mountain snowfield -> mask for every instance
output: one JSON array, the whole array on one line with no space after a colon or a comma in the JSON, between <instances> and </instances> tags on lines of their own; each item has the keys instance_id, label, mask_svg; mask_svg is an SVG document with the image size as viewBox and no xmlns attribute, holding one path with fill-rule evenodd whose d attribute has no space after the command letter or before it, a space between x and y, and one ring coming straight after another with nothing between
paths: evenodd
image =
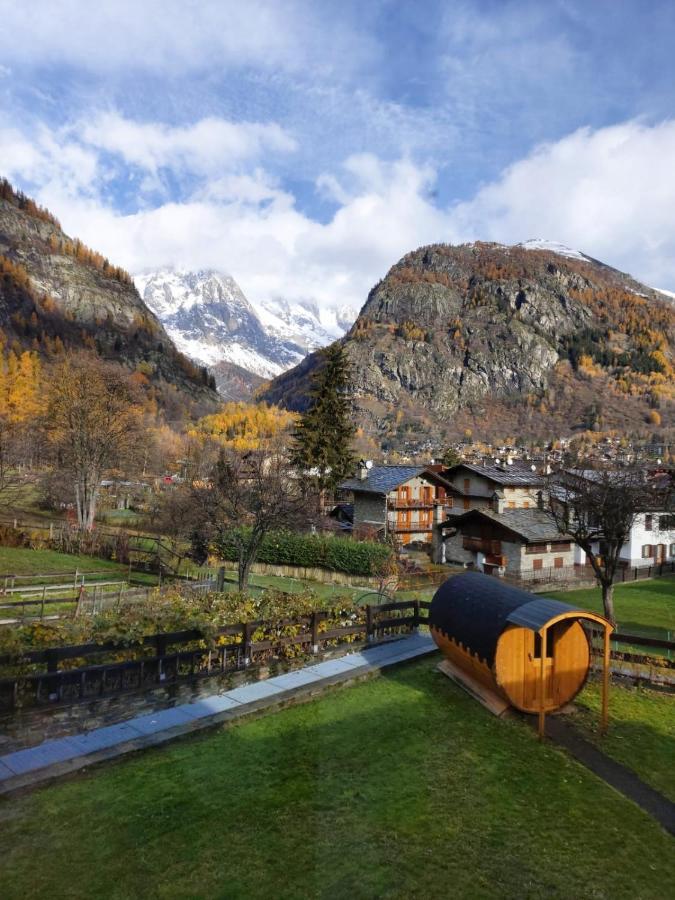
<instances>
[{"instance_id":1,"label":"mountain snowfield","mask_svg":"<svg viewBox=\"0 0 675 900\"><path fill-rule=\"evenodd\" d=\"M145 302L161 321L178 348L198 363L211 367L223 362L232 363L263 378L271 378L297 364L308 353L341 337L356 319L357 311L347 307L338 310L320 309L313 303L276 298L252 305L231 275L213 270L195 272L177 269L164 269L136 275L134 279L139 292Z\"/></svg>"}]
</instances>

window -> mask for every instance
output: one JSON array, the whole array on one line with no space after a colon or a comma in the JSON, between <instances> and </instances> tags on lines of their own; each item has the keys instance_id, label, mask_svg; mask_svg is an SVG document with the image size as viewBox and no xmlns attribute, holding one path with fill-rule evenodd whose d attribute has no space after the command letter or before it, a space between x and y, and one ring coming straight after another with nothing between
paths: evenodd
<instances>
[{"instance_id":1,"label":"window","mask_svg":"<svg viewBox=\"0 0 675 900\"><path fill-rule=\"evenodd\" d=\"M675 557L675 543L672 543L670 546L670 555L671 557Z\"/></svg>"},{"instance_id":2,"label":"window","mask_svg":"<svg viewBox=\"0 0 675 900\"><path fill-rule=\"evenodd\" d=\"M525 545L525 554L538 554L546 552L548 546L546 542L542 543L531 543Z\"/></svg>"},{"instance_id":3,"label":"window","mask_svg":"<svg viewBox=\"0 0 675 900\"><path fill-rule=\"evenodd\" d=\"M523 504L523 508L527 508L526 509L530 508L530 504L529 501L525 500Z\"/></svg>"},{"instance_id":4,"label":"window","mask_svg":"<svg viewBox=\"0 0 675 900\"><path fill-rule=\"evenodd\" d=\"M675 515L663 515L659 517L659 521L658 525L659 529L663 531L675 528Z\"/></svg>"},{"instance_id":5,"label":"window","mask_svg":"<svg viewBox=\"0 0 675 900\"><path fill-rule=\"evenodd\" d=\"M642 558L649 558L653 555L652 545L646 544L648 545L643 545L642 550Z\"/></svg>"},{"instance_id":6,"label":"window","mask_svg":"<svg viewBox=\"0 0 675 900\"><path fill-rule=\"evenodd\" d=\"M511 509L515 509L516 507L516 505L515 501L508 501L508 508Z\"/></svg>"},{"instance_id":7,"label":"window","mask_svg":"<svg viewBox=\"0 0 675 900\"><path fill-rule=\"evenodd\" d=\"M646 531L651 531L653 527L653 517L651 514L647 514L646 516L645 514L645 526L644 526Z\"/></svg>"},{"instance_id":8,"label":"window","mask_svg":"<svg viewBox=\"0 0 675 900\"><path fill-rule=\"evenodd\" d=\"M546 633L546 658L552 658L553 654L554 636L552 629L549 629ZM534 640L533 659L541 659L541 646L542 648L541 636L535 632L534 635Z\"/></svg>"},{"instance_id":9,"label":"window","mask_svg":"<svg viewBox=\"0 0 675 900\"><path fill-rule=\"evenodd\" d=\"M463 506L464 510L469 510L470 508L470 502L469 498L464 498L463 502Z\"/></svg>"},{"instance_id":10,"label":"window","mask_svg":"<svg viewBox=\"0 0 675 900\"><path fill-rule=\"evenodd\" d=\"M563 557L555 557L554 560L554 567L557 568L562 568L564 564L564 560Z\"/></svg>"},{"instance_id":11,"label":"window","mask_svg":"<svg viewBox=\"0 0 675 900\"><path fill-rule=\"evenodd\" d=\"M465 478L464 481L464 493L470 493L470 478Z\"/></svg>"},{"instance_id":12,"label":"window","mask_svg":"<svg viewBox=\"0 0 675 900\"><path fill-rule=\"evenodd\" d=\"M571 542L561 541L563 542L551 542L551 552L559 551L557 552L564 551L569 551L571 548Z\"/></svg>"},{"instance_id":13,"label":"window","mask_svg":"<svg viewBox=\"0 0 675 900\"><path fill-rule=\"evenodd\" d=\"M535 570L539 570L543 568L543 560L540 558L533 560L533 569Z\"/></svg>"}]
</instances>

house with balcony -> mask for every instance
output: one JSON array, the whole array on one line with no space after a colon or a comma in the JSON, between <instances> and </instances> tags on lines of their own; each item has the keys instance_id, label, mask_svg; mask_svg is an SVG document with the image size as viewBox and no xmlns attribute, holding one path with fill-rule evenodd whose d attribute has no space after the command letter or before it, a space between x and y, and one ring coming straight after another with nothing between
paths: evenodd
<instances>
[{"instance_id":1,"label":"house with balcony","mask_svg":"<svg viewBox=\"0 0 675 900\"><path fill-rule=\"evenodd\" d=\"M653 505L639 512L635 517L626 541L620 550L619 562L622 567L638 568L675 563L675 515L673 508L671 481L670 473L651 473L645 469L645 484L650 484L657 489L652 498ZM565 477L569 472L577 479L581 478L591 480L597 475L594 469L586 470L564 470L557 477L561 484L565 484ZM552 494L553 499L562 504L569 501L570 490L568 486L559 496L553 487ZM575 548L575 564L580 565L587 565L587 555L580 547ZM601 556L602 540L597 540L592 546L593 552Z\"/></svg>"},{"instance_id":2,"label":"house with balcony","mask_svg":"<svg viewBox=\"0 0 675 900\"><path fill-rule=\"evenodd\" d=\"M464 510L494 508L502 500L506 509L526 509L541 506L546 487L547 476L532 466L516 461L510 462L506 461L487 464L460 463L444 470L439 474L454 487L453 496L456 510Z\"/></svg>"},{"instance_id":3,"label":"house with balcony","mask_svg":"<svg viewBox=\"0 0 675 900\"><path fill-rule=\"evenodd\" d=\"M449 517L437 527L434 538L434 560L438 563L458 564L490 574L511 576L535 580L539 577L555 575L558 569L561 576L575 564L575 546L570 536L559 532L547 511L538 507L506 508L489 508L475 509Z\"/></svg>"},{"instance_id":4,"label":"house with balcony","mask_svg":"<svg viewBox=\"0 0 675 900\"><path fill-rule=\"evenodd\" d=\"M341 483L339 487L340 493L352 497L353 511L353 532L355 536L366 536L393 537L401 545L423 545L431 547L434 527L446 517L453 505L453 488L437 473L423 466L387 465L373 465L362 461L354 477Z\"/></svg>"}]
</instances>

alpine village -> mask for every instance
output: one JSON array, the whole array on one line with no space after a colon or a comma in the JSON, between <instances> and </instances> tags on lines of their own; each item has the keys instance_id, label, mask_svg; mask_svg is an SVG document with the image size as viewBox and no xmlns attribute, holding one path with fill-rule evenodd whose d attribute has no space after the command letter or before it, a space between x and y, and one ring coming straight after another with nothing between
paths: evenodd
<instances>
[{"instance_id":1,"label":"alpine village","mask_svg":"<svg viewBox=\"0 0 675 900\"><path fill-rule=\"evenodd\" d=\"M235 281L236 253L218 268L184 266L182 258L128 272L124 266L166 233L158 218L135 256L108 259L103 247L128 246L123 213L101 221L101 248L83 206L71 209L70 187L29 190L36 180L17 172L0 131L0 266L0 898L102 898L664 898L675 886L675 298L586 253L546 239L457 241L438 224L437 241L397 251L357 301L286 301L283 266L276 291L261 292L253 275ZM161 134L147 152L169 154L175 126L143 125ZM64 197L64 222L81 222L87 242L61 228L58 197ZM214 148L188 143L179 152L203 162ZM259 265L271 267L280 249L263 241ZM232 230L253 228L243 199ZM168 163L158 162L150 177L168 184ZM110 121L109 143L132 139Z\"/></svg>"}]
</instances>

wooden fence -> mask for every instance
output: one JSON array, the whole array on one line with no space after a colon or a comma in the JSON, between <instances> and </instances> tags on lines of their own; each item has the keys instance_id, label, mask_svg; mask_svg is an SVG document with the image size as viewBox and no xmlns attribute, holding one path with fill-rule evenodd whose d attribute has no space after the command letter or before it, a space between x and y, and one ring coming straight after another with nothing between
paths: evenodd
<instances>
[{"instance_id":1,"label":"wooden fence","mask_svg":"<svg viewBox=\"0 0 675 900\"><path fill-rule=\"evenodd\" d=\"M504 575L492 574L515 586L528 587L538 585L575 584L589 583L595 585L595 574L590 566L565 566L561 567L546 567L513 573L506 571ZM635 567L631 566L621 567L617 572L615 584L649 579L675 573L675 561Z\"/></svg>"},{"instance_id":2,"label":"wooden fence","mask_svg":"<svg viewBox=\"0 0 675 900\"><path fill-rule=\"evenodd\" d=\"M149 690L186 679L228 674L285 658L316 655L332 647L386 640L412 632L425 625L430 604L419 599L359 607L353 610L317 611L302 617L271 622L254 621L229 625L215 630L207 636L198 630L150 635L130 646L115 642L60 647L31 651L19 656L0 656L0 668L6 671L0 680L0 708L10 709L18 705L72 703L117 695L129 691ZM649 665L675 674L675 668L668 658L675 650L675 641L620 633L612 635L613 670L621 673L627 661L642 662L656 651L662 654L661 660ZM645 655L630 655L631 644L646 648ZM638 677L650 677L635 670Z\"/></svg>"},{"instance_id":3,"label":"wooden fence","mask_svg":"<svg viewBox=\"0 0 675 900\"><path fill-rule=\"evenodd\" d=\"M158 586L130 587L126 581L93 581L85 584L83 580L73 585L37 585L15 590L22 595L17 599L3 600L0 591L0 627L21 624L47 619L53 621L63 618L70 618L74 615L93 615L111 608L117 608L126 603L147 602L154 591L158 590ZM187 593L202 593L219 589L217 570L197 580L181 580L181 590ZM56 592L59 596L48 596L52 592ZM172 585L165 585L164 590Z\"/></svg>"},{"instance_id":4,"label":"wooden fence","mask_svg":"<svg viewBox=\"0 0 675 900\"><path fill-rule=\"evenodd\" d=\"M69 703L146 689L188 678L222 675L266 663L276 658L318 654L329 647L360 641L372 642L411 632L426 620L420 613L429 606L418 600L366 606L342 612L316 611L308 616L268 623L257 621L233 624L217 629L207 637L197 630L150 635L130 647L115 642L60 647L31 651L20 656L0 656L0 667L13 673L0 679L0 708L12 708L19 704Z\"/></svg>"}]
</instances>

